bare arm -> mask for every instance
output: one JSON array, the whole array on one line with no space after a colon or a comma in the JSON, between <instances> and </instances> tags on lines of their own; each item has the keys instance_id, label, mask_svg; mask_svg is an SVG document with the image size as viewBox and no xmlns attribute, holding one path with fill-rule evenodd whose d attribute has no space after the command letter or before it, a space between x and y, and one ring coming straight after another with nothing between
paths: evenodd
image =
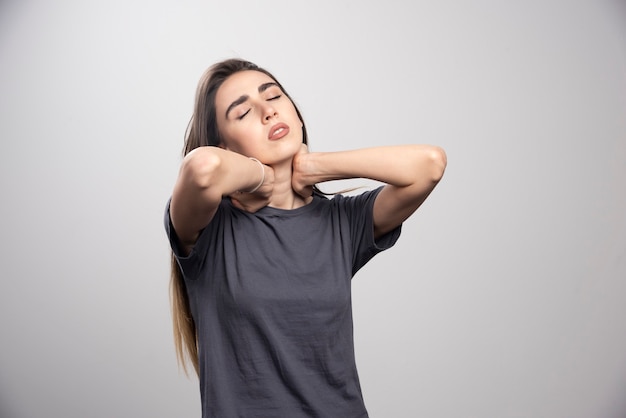
<instances>
[{"instance_id":1,"label":"bare arm","mask_svg":"<svg viewBox=\"0 0 626 418\"><path fill-rule=\"evenodd\" d=\"M208 146L195 149L186 155L182 163L172 196L170 208L170 214L173 226L184 250L188 253L195 243L200 232L212 219L223 196L229 195L241 190L251 190L258 185L262 177L259 163L239 154L216 147ZM266 185L271 183L271 168L262 165L265 172L264 176ZM267 190L265 184L258 190L259 199L264 199Z\"/></svg>"},{"instance_id":2,"label":"bare arm","mask_svg":"<svg viewBox=\"0 0 626 418\"><path fill-rule=\"evenodd\" d=\"M403 222L423 203L442 177L447 163L445 152L439 147L427 145L402 145L359 149L359 150L324 153L300 153L294 160L294 174L293 181L294 189L298 192L313 184L325 181L360 177L380 181L387 184L378 195L374 204L374 235L379 237L392 230Z\"/></svg>"}]
</instances>

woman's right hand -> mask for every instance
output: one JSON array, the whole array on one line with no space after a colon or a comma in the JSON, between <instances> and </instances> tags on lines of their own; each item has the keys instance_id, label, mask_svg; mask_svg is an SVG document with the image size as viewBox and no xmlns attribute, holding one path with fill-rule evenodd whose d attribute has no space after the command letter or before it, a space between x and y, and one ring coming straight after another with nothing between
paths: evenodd
<instances>
[{"instance_id":1,"label":"woman's right hand","mask_svg":"<svg viewBox=\"0 0 626 418\"><path fill-rule=\"evenodd\" d=\"M249 213L253 213L268 205L272 195L274 183L274 171L272 167L263 164L264 176L262 185L253 193L237 191L229 195L234 206Z\"/></svg>"}]
</instances>

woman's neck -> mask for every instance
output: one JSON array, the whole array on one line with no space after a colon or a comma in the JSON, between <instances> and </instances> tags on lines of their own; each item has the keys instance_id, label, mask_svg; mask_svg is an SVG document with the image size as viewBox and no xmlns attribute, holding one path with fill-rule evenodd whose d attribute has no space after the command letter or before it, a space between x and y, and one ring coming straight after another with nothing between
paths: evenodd
<instances>
[{"instance_id":1,"label":"woman's neck","mask_svg":"<svg viewBox=\"0 0 626 418\"><path fill-rule=\"evenodd\" d=\"M301 207L311 202L312 197L304 198L295 192L292 186L292 169L291 164L285 164L280 166L278 165L273 166L274 172L274 186L271 199L268 206L276 208L289 210Z\"/></svg>"}]
</instances>

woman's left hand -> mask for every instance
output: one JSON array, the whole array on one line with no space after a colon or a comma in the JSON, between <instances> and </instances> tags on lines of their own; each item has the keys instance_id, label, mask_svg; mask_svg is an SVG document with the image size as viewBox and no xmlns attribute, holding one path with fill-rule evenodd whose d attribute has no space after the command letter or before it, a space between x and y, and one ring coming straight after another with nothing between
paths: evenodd
<instances>
[{"instance_id":1,"label":"woman's left hand","mask_svg":"<svg viewBox=\"0 0 626 418\"><path fill-rule=\"evenodd\" d=\"M309 152L306 144L302 144L299 152L294 156L292 166L293 166L292 181L292 188L296 193L306 199L313 195L313 184L309 184L307 180L308 174L307 166L308 168L307 157Z\"/></svg>"}]
</instances>

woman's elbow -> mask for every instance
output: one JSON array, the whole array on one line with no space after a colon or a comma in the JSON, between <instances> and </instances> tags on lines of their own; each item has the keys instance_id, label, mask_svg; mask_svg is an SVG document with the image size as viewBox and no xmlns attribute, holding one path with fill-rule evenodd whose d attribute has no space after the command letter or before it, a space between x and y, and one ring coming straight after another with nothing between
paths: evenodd
<instances>
[{"instance_id":1,"label":"woman's elbow","mask_svg":"<svg viewBox=\"0 0 626 418\"><path fill-rule=\"evenodd\" d=\"M447 164L447 156L443 148L436 146L432 146L429 150L427 155L428 159L428 164L430 168L431 178L433 182L438 183L441 179L445 171Z\"/></svg>"},{"instance_id":2,"label":"woman's elbow","mask_svg":"<svg viewBox=\"0 0 626 418\"><path fill-rule=\"evenodd\" d=\"M214 185L217 173L221 164L221 157L208 148L210 147L202 147L192 151L184 158L182 166L182 175L187 179L186 183L193 187L201 190L209 188Z\"/></svg>"}]
</instances>

